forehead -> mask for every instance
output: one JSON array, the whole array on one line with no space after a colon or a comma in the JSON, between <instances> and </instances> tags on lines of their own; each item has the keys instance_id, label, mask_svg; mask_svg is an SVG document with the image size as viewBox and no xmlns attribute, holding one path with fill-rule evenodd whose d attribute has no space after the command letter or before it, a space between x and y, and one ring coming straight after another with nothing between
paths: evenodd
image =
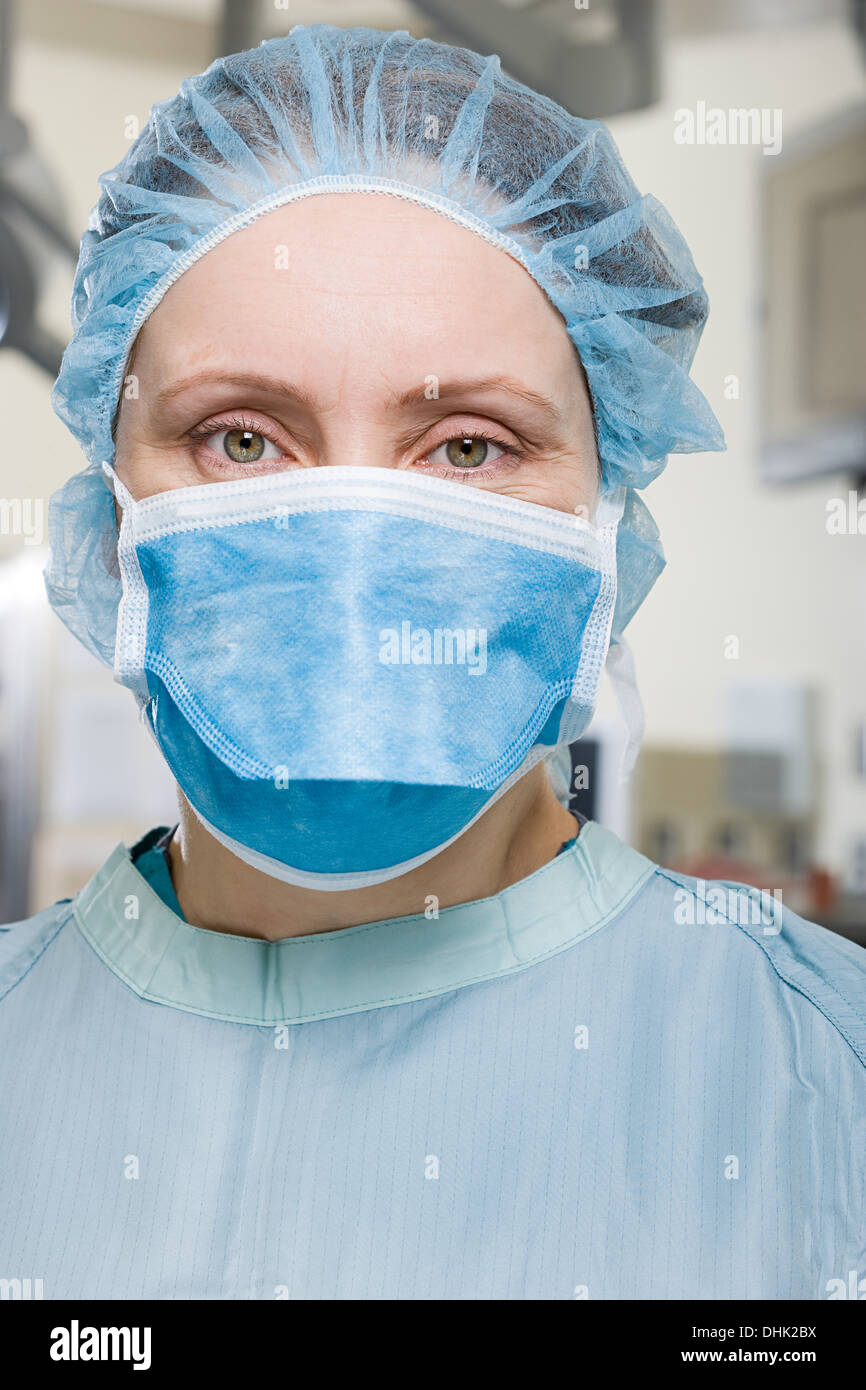
<instances>
[{"instance_id":1,"label":"forehead","mask_svg":"<svg viewBox=\"0 0 866 1390\"><path fill-rule=\"evenodd\" d=\"M270 212L210 250L173 284L142 330L139 351L149 367L162 376L213 358L222 365L273 366L274 349L292 354L292 375L337 352L344 361L360 352L370 368L400 373L477 370L482 365L525 375L540 353L550 372L574 369L573 349L559 313L527 271L507 253L439 213L393 196L353 192L309 197Z\"/></svg>"}]
</instances>

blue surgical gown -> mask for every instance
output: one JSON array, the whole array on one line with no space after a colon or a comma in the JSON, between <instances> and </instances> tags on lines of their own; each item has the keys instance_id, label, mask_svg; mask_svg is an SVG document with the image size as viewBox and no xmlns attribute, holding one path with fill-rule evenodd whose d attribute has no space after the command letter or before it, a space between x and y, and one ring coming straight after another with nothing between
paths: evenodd
<instances>
[{"instance_id":1,"label":"blue surgical gown","mask_svg":"<svg viewBox=\"0 0 866 1390\"><path fill-rule=\"evenodd\" d=\"M120 845L79 895L0 931L0 1276L40 1281L45 1299L827 1299L840 1287L866 1292L866 950L790 913L768 931L745 890L724 886L725 908L711 908L695 881L661 869L591 821L563 854L494 897L412 916L277 942L198 929L182 921Z\"/></svg>"}]
</instances>

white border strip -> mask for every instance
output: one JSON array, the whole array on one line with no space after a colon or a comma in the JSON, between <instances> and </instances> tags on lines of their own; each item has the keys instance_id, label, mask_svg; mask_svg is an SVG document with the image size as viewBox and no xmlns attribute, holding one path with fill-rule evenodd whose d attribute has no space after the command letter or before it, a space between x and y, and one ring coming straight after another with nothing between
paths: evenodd
<instances>
[{"instance_id":1,"label":"white border strip","mask_svg":"<svg viewBox=\"0 0 866 1390\"><path fill-rule=\"evenodd\" d=\"M135 540L144 544L175 534L260 521L276 522L285 517L319 511L381 512L424 521L592 563L608 570L616 564L609 545L610 521L598 526L584 518L454 482L381 467L328 465L324 467L291 470L228 483L207 484L155 494L134 504L136 516Z\"/></svg>"}]
</instances>

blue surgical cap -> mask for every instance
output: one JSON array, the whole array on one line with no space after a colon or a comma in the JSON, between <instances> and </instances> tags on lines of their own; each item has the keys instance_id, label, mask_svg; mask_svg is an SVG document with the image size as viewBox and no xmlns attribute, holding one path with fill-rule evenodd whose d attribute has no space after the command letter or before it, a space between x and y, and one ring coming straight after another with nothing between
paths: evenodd
<instances>
[{"instance_id":1,"label":"blue surgical cap","mask_svg":"<svg viewBox=\"0 0 866 1390\"><path fill-rule=\"evenodd\" d=\"M688 372L707 314L708 300L688 248L667 212L654 197L638 193L605 126L570 113L502 72L498 58L396 32L314 25L215 61L204 73L183 82L178 95L153 107L147 125L117 166L100 177L100 195L81 245L72 298L73 331L52 396L53 407L80 441L91 464L51 499L51 551L46 579L50 600L70 629L110 666L121 586L116 563L113 504L100 463L114 457L113 428L131 349L141 326L179 276L221 240L279 206L316 193L347 191L392 194L442 213L517 259L558 309L583 365L592 400L604 488L629 489L618 548L619 590L613 637L627 622L664 565L657 529L635 490L657 477L671 452L724 448L720 426Z\"/></svg>"}]
</instances>

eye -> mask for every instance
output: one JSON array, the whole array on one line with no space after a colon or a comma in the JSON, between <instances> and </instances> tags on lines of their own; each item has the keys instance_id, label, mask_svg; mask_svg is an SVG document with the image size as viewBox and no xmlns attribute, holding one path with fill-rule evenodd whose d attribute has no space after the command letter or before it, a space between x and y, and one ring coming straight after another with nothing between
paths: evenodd
<instances>
[{"instance_id":1,"label":"eye","mask_svg":"<svg viewBox=\"0 0 866 1390\"><path fill-rule=\"evenodd\" d=\"M246 428L237 427L216 432L206 437L203 441L218 454L223 454L232 462L238 464L255 463L268 458L277 459L283 457L277 446L262 433Z\"/></svg>"},{"instance_id":2,"label":"eye","mask_svg":"<svg viewBox=\"0 0 866 1390\"><path fill-rule=\"evenodd\" d=\"M428 455L428 462L432 464L444 464L453 468L471 471L479 468L483 465L492 463L507 455L509 451L483 435L462 435L446 440ZM436 458L444 452L444 456Z\"/></svg>"}]
</instances>

